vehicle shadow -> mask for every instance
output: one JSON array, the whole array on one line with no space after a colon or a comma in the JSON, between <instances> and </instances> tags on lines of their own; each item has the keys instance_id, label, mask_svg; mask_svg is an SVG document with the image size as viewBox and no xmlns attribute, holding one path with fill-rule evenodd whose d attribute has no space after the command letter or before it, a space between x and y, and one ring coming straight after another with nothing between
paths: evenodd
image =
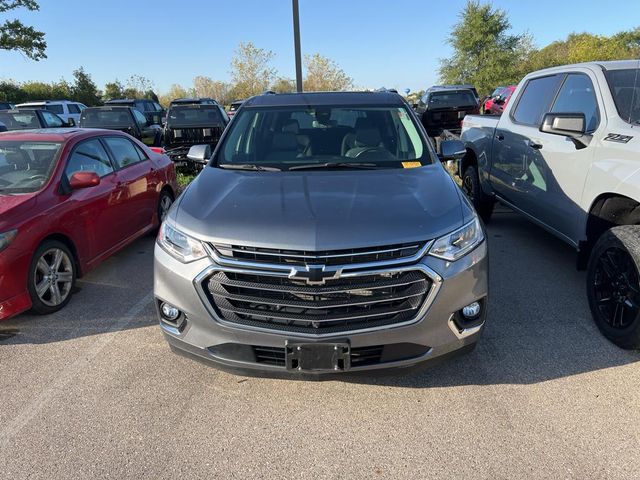
<instances>
[{"instance_id":1,"label":"vehicle shadow","mask_svg":"<svg viewBox=\"0 0 640 480\"><path fill-rule=\"evenodd\" d=\"M585 273L577 271L575 250L522 217L504 208L499 208L488 228L490 251L490 295L487 325L476 349L469 354L409 370L397 369L383 373L352 375L342 379L351 382L415 388L432 388L462 385L531 384L628 364L640 361L640 352L622 350L606 340L599 332L592 319L586 298Z\"/></svg>"}]
</instances>

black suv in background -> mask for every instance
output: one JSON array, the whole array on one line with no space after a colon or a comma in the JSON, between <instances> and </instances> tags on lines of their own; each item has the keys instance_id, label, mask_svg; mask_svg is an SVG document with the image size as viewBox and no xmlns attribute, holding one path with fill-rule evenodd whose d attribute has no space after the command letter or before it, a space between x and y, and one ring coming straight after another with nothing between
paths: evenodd
<instances>
[{"instance_id":1,"label":"black suv in background","mask_svg":"<svg viewBox=\"0 0 640 480\"><path fill-rule=\"evenodd\" d=\"M194 98L188 97L190 98L183 98L175 99L171 101L170 106L179 105L193 104L210 105L218 105L218 102L214 99L206 97L200 97Z\"/></svg>"},{"instance_id":2,"label":"black suv in background","mask_svg":"<svg viewBox=\"0 0 640 480\"><path fill-rule=\"evenodd\" d=\"M43 110L35 109L14 109L12 110L0 111L0 126L4 126L3 130L18 130L29 129L52 128L62 128L75 126L75 121L71 118L68 123L54 113Z\"/></svg>"},{"instance_id":3,"label":"black suv in background","mask_svg":"<svg viewBox=\"0 0 640 480\"><path fill-rule=\"evenodd\" d=\"M104 106L87 108L82 112L79 124L80 128L98 128L122 131L138 139L149 146L161 147L162 143L162 128L157 124L149 120L138 110L134 108L123 106Z\"/></svg>"},{"instance_id":4,"label":"black suv in background","mask_svg":"<svg viewBox=\"0 0 640 480\"><path fill-rule=\"evenodd\" d=\"M143 113L147 120L158 125L162 125L167 112L159 103L146 99L114 99L105 102L105 105L116 106L124 106L133 108Z\"/></svg>"},{"instance_id":5,"label":"black suv in background","mask_svg":"<svg viewBox=\"0 0 640 480\"><path fill-rule=\"evenodd\" d=\"M223 108L217 103L184 102L173 102L169 109L164 130L164 146L167 154L180 166L188 166L192 168L200 169L204 164L196 164L187 158L188 149L194 145L209 145L212 151L230 120Z\"/></svg>"},{"instance_id":6,"label":"black suv in background","mask_svg":"<svg viewBox=\"0 0 640 480\"><path fill-rule=\"evenodd\" d=\"M462 86L436 86L428 89L420 99L415 109L430 137L439 137L445 129L455 134L460 134L462 121L467 114L479 114L479 101L472 87Z\"/></svg>"}]
</instances>

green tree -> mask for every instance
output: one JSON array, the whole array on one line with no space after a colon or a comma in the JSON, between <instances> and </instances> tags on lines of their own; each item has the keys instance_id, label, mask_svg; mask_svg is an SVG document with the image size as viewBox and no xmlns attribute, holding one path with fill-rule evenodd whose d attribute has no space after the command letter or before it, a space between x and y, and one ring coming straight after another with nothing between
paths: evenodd
<instances>
[{"instance_id":1,"label":"green tree","mask_svg":"<svg viewBox=\"0 0 640 480\"><path fill-rule=\"evenodd\" d=\"M234 98L246 98L255 95L260 94L269 89L275 77L276 73L275 69L270 65L275 53L271 51L258 48L251 42L241 42L231 63L231 69L230 73L234 84L233 93Z\"/></svg>"},{"instance_id":2,"label":"green tree","mask_svg":"<svg viewBox=\"0 0 640 480\"><path fill-rule=\"evenodd\" d=\"M171 101L178 98L182 98L189 97L190 95L187 89L182 86L178 84L173 84L167 93L159 97L159 103L166 108L168 107Z\"/></svg>"},{"instance_id":3,"label":"green tree","mask_svg":"<svg viewBox=\"0 0 640 480\"><path fill-rule=\"evenodd\" d=\"M292 79L282 77L278 77L269 89L277 93L283 93L296 92L297 88L296 86L296 82Z\"/></svg>"},{"instance_id":4,"label":"green tree","mask_svg":"<svg viewBox=\"0 0 640 480\"><path fill-rule=\"evenodd\" d=\"M20 20L7 20L2 24L0 24L0 50L18 51L35 61L46 58L45 50L47 45L43 33L36 30L32 27L24 25ZM34 0L0 0L0 15L17 8L23 7L31 11L35 11L39 10L39 4Z\"/></svg>"},{"instance_id":5,"label":"green tree","mask_svg":"<svg viewBox=\"0 0 640 480\"><path fill-rule=\"evenodd\" d=\"M442 83L469 83L475 85L481 95L490 93L496 86L517 83L522 75L522 64L533 49L531 37L527 34L512 35L508 33L511 26L505 11L500 9L494 9L490 3L481 3L476 0L469 0L460 15L460 19L453 29L447 41L453 48L453 55L447 59L442 59L439 72Z\"/></svg>"},{"instance_id":6,"label":"green tree","mask_svg":"<svg viewBox=\"0 0 640 480\"><path fill-rule=\"evenodd\" d=\"M342 91L351 89L353 86L353 80L341 69L337 63L332 60L317 53L310 55L305 55L305 64L306 76L303 83L303 87L305 91Z\"/></svg>"},{"instance_id":7,"label":"green tree","mask_svg":"<svg viewBox=\"0 0 640 480\"><path fill-rule=\"evenodd\" d=\"M104 101L121 98L125 97L124 92L124 87L120 81L116 79L112 82L106 83L104 90L103 99Z\"/></svg>"},{"instance_id":8,"label":"green tree","mask_svg":"<svg viewBox=\"0 0 640 480\"><path fill-rule=\"evenodd\" d=\"M99 105L101 102L101 98L102 94L99 90L89 74L85 72L83 68L81 67L73 71L74 83L71 88L72 92L72 96L74 100L89 106Z\"/></svg>"}]
</instances>

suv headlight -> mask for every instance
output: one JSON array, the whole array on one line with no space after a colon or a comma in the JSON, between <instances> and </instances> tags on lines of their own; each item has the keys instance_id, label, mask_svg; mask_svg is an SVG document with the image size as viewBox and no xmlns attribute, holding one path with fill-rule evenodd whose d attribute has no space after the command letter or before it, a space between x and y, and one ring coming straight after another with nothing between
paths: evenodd
<instances>
[{"instance_id":1,"label":"suv headlight","mask_svg":"<svg viewBox=\"0 0 640 480\"><path fill-rule=\"evenodd\" d=\"M476 218L462 227L446 235L435 240L428 253L435 257L450 261L455 261L470 252L483 241L484 235L478 218Z\"/></svg>"},{"instance_id":2,"label":"suv headlight","mask_svg":"<svg viewBox=\"0 0 640 480\"><path fill-rule=\"evenodd\" d=\"M157 242L165 251L178 260L184 263L188 263L206 257L207 254L203 245L200 241L193 238L178 230L178 229L167 224L167 222L163 222L158 233Z\"/></svg>"},{"instance_id":3,"label":"suv headlight","mask_svg":"<svg viewBox=\"0 0 640 480\"><path fill-rule=\"evenodd\" d=\"M8 247L10 243L14 240L17 235L17 229L13 229L6 232L0 233L0 251L1 251Z\"/></svg>"}]
</instances>

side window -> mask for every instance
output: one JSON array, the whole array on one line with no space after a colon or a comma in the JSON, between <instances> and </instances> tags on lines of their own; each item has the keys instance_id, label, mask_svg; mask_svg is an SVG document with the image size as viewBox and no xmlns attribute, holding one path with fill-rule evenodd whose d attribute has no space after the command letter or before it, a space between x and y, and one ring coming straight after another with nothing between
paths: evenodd
<instances>
[{"instance_id":1,"label":"side window","mask_svg":"<svg viewBox=\"0 0 640 480\"><path fill-rule=\"evenodd\" d=\"M529 80L518 100L515 110L512 115L515 122L533 126L538 126L541 122L543 115L548 112L552 103L559 84L561 79L561 75L552 75Z\"/></svg>"},{"instance_id":2,"label":"side window","mask_svg":"<svg viewBox=\"0 0 640 480\"><path fill-rule=\"evenodd\" d=\"M45 110L58 114L62 114L64 113L63 106L60 104L45 104L43 108Z\"/></svg>"},{"instance_id":3,"label":"side window","mask_svg":"<svg viewBox=\"0 0 640 480\"><path fill-rule=\"evenodd\" d=\"M590 132L594 131L597 127L599 123L599 116L597 100L595 94L593 85L589 77L585 74L577 73L573 73L568 75L560 90L551 112L560 113L584 113L586 120L586 130Z\"/></svg>"},{"instance_id":4,"label":"side window","mask_svg":"<svg viewBox=\"0 0 640 480\"><path fill-rule=\"evenodd\" d=\"M65 170L65 173L68 179L75 173L79 171L89 171L97 173L101 177L109 174L113 172L113 168L106 151L101 143L98 139L92 139L80 143L73 151L70 157Z\"/></svg>"},{"instance_id":5,"label":"side window","mask_svg":"<svg viewBox=\"0 0 640 480\"><path fill-rule=\"evenodd\" d=\"M117 167L119 169L124 168L137 163L141 162L140 154L135 145L126 138L120 137L106 137L105 141L112 153Z\"/></svg>"},{"instance_id":6,"label":"side window","mask_svg":"<svg viewBox=\"0 0 640 480\"><path fill-rule=\"evenodd\" d=\"M142 127L146 126L147 122L147 120L144 114L143 114L139 111L135 109L133 111L136 120Z\"/></svg>"},{"instance_id":7,"label":"side window","mask_svg":"<svg viewBox=\"0 0 640 480\"><path fill-rule=\"evenodd\" d=\"M138 103L138 101L134 103L134 108L140 111L140 112L144 112L145 110L145 106L144 102L140 101Z\"/></svg>"},{"instance_id":8,"label":"side window","mask_svg":"<svg viewBox=\"0 0 640 480\"><path fill-rule=\"evenodd\" d=\"M74 104L67 104L68 108L70 114L76 114L80 113L80 109L78 105Z\"/></svg>"},{"instance_id":9,"label":"side window","mask_svg":"<svg viewBox=\"0 0 640 480\"><path fill-rule=\"evenodd\" d=\"M54 128L62 127L65 125L61 118L56 115L44 110L41 112L44 120L47 127Z\"/></svg>"}]
</instances>

